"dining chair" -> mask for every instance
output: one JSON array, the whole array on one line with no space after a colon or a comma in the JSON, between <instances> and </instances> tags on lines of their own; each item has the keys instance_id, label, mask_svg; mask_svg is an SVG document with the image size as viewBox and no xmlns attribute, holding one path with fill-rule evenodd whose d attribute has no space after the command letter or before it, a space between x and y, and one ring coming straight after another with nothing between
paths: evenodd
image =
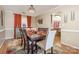
<instances>
[{"instance_id":1,"label":"dining chair","mask_svg":"<svg viewBox=\"0 0 79 59\"><path fill-rule=\"evenodd\" d=\"M29 52L29 44L26 31L25 29L20 28L19 31L20 31L21 39L21 46L23 46L24 51L27 50L27 55Z\"/></svg>"},{"instance_id":2,"label":"dining chair","mask_svg":"<svg viewBox=\"0 0 79 59\"><path fill-rule=\"evenodd\" d=\"M24 35L23 37L23 32L22 28L19 28L20 33L21 43L21 47L23 45Z\"/></svg>"},{"instance_id":3,"label":"dining chair","mask_svg":"<svg viewBox=\"0 0 79 59\"><path fill-rule=\"evenodd\" d=\"M24 45L24 50L27 50L27 55L30 51L30 45L28 44L30 44L29 40L27 36L26 30L23 30L23 34L24 40L23 39Z\"/></svg>"},{"instance_id":4,"label":"dining chair","mask_svg":"<svg viewBox=\"0 0 79 59\"><path fill-rule=\"evenodd\" d=\"M46 39L41 41L37 42L37 46L39 46L42 50L43 48L45 55L46 53L49 49L51 49L51 53L53 53L53 45L56 33L56 30L51 31L50 29L48 32L48 36L47 34Z\"/></svg>"}]
</instances>

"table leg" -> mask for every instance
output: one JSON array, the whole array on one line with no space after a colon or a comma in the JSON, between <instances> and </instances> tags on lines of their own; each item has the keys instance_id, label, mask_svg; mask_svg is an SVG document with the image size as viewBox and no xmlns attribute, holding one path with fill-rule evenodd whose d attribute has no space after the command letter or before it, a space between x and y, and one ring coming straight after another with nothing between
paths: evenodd
<instances>
[{"instance_id":1,"label":"table leg","mask_svg":"<svg viewBox=\"0 0 79 59\"><path fill-rule=\"evenodd\" d=\"M31 52L33 55L33 43L32 41L31 48Z\"/></svg>"}]
</instances>

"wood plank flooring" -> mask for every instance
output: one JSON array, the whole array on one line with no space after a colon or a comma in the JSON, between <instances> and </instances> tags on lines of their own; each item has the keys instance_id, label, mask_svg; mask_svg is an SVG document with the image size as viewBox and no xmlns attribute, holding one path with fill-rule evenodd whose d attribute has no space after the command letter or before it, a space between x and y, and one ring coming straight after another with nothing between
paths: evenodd
<instances>
[{"instance_id":1,"label":"wood plank flooring","mask_svg":"<svg viewBox=\"0 0 79 59\"><path fill-rule=\"evenodd\" d=\"M55 50L53 50L57 52L55 53L58 53L61 54L59 53L64 54L79 54L79 49L74 48L63 44L61 42L61 33L57 32L57 34L54 42L54 46Z\"/></svg>"},{"instance_id":2,"label":"wood plank flooring","mask_svg":"<svg viewBox=\"0 0 79 59\"><path fill-rule=\"evenodd\" d=\"M72 47L65 45L61 43L61 33L57 32L54 43L54 50L53 48L54 53L58 54L62 53L60 54L79 54L79 49L76 49ZM7 49L6 45L6 41L0 49L0 53L5 53ZM0 43L2 43L5 36L5 32L0 32Z\"/></svg>"}]
</instances>

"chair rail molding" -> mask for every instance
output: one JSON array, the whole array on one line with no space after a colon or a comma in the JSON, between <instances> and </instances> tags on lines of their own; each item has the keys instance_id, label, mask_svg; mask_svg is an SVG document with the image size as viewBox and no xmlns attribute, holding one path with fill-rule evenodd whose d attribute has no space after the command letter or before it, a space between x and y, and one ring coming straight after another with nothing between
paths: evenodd
<instances>
[{"instance_id":1,"label":"chair rail molding","mask_svg":"<svg viewBox=\"0 0 79 59\"><path fill-rule=\"evenodd\" d=\"M75 30L74 28L74 30L70 29L61 29L61 31L68 32L79 32L79 30Z\"/></svg>"},{"instance_id":2,"label":"chair rail molding","mask_svg":"<svg viewBox=\"0 0 79 59\"><path fill-rule=\"evenodd\" d=\"M5 29L0 29L0 33L1 32L5 31Z\"/></svg>"}]
</instances>

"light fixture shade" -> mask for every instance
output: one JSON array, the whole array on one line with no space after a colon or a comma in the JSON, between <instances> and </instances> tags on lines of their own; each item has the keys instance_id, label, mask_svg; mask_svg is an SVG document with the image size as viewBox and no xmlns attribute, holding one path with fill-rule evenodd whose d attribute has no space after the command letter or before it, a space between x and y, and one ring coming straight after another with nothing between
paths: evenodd
<instances>
[{"instance_id":1,"label":"light fixture shade","mask_svg":"<svg viewBox=\"0 0 79 59\"><path fill-rule=\"evenodd\" d=\"M35 7L34 9L33 5L31 5L28 10L30 14L31 13L35 13Z\"/></svg>"}]
</instances>

